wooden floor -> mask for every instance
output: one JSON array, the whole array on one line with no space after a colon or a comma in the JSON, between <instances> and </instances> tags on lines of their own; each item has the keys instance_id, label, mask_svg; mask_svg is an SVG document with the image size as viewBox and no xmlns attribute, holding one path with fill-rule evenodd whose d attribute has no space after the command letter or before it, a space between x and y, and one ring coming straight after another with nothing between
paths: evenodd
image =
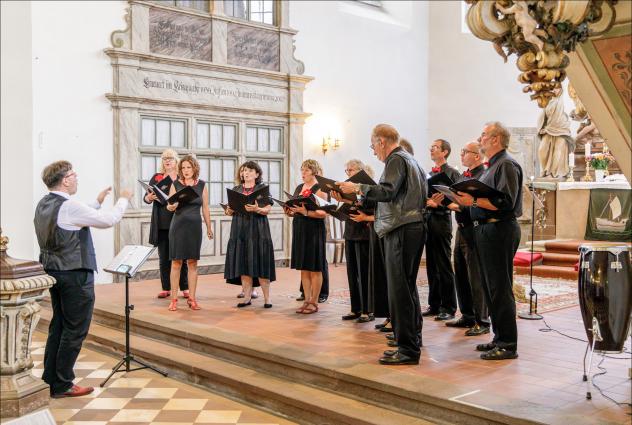
<instances>
[{"instance_id":1,"label":"wooden floor","mask_svg":"<svg viewBox=\"0 0 632 425\"><path fill-rule=\"evenodd\" d=\"M602 396L596 388L592 390L592 400L586 400L586 383L582 382L582 360L586 344L546 330L546 325L581 340L586 338L578 307L572 307L544 314L546 322L518 320L519 339L518 346L519 359L511 361L482 361L474 348L476 344L489 341L491 336L465 337L462 329L446 328L442 322L425 319L420 366L380 367L377 361L386 346L384 334L374 331L374 325L380 321L363 324L341 321L340 316L348 312L345 266L330 267L332 294L328 302L322 305L319 313L311 315L296 315L299 273L288 269L277 269L278 281L272 284L272 309L264 309L262 297L253 301L253 305L243 309L236 309L238 287L224 283L221 275L200 276L198 298L202 311L190 311L181 297L178 312L167 311L168 301L155 298L161 286L157 280L131 283L132 303L136 305L132 316L148 316L164 319L183 327L219 329L257 345L291 349L303 353L306 361L318 362L339 369L369 366L366 370L379 371L378 380L406 382L406 376L427 378L449 390L445 397L449 400L496 411L499 406L508 406L512 401L533 403L546 411L551 423L570 423L565 419L579 415L596 423L630 423L630 407L616 405ZM602 366L608 373L595 379L606 395L620 402L630 402L631 396L629 373L630 344L628 340L626 353L612 356L626 359L604 358ZM97 285L97 307L120 306L122 314L123 284ZM595 356L594 365L603 359Z\"/></svg>"}]
</instances>

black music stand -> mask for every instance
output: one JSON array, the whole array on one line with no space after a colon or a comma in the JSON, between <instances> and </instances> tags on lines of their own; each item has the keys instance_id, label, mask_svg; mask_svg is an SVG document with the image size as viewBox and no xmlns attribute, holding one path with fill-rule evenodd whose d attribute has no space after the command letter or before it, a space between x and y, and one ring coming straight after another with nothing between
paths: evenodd
<instances>
[{"instance_id":1,"label":"black music stand","mask_svg":"<svg viewBox=\"0 0 632 425\"><path fill-rule=\"evenodd\" d=\"M533 288L533 265L534 243L535 215L536 203L537 203L538 208L544 208L543 203L537 198L537 194L535 192L534 181L534 177L530 176L531 183L525 186L530 194L532 199L531 230L531 250L530 273L530 281L529 304L529 312L519 313L517 317L528 320L539 320L543 319L543 316L537 313L537 309L538 297L537 293ZM534 296L535 298L535 304L534 301Z\"/></svg>"},{"instance_id":2,"label":"black music stand","mask_svg":"<svg viewBox=\"0 0 632 425\"><path fill-rule=\"evenodd\" d=\"M147 364L131 355L130 350L130 313L135 307L129 303L129 279L133 277L138 270L156 248L139 245L126 245L104 270L112 274L125 276L125 354L121 360L112 368L112 371L106 379L99 384L102 388L112 376L118 372L130 372L143 369L150 369L166 377L167 373ZM140 367L130 368L132 362L139 364Z\"/></svg>"}]
</instances>

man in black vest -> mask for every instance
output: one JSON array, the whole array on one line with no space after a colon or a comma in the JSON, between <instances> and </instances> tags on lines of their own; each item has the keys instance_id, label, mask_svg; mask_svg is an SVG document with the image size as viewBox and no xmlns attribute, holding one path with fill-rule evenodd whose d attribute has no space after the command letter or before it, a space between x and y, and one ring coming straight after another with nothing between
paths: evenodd
<instances>
[{"instance_id":1,"label":"man in black vest","mask_svg":"<svg viewBox=\"0 0 632 425\"><path fill-rule=\"evenodd\" d=\"M40 250L40 261L47 273L56 279L56 283L50 289L53 316L50 323L44 358L44 370L42 378L49 385L52 398L83 396L92 392L93 387L81 387L73 384L74 376L73 368L83 342L89 330L95 298L94 291L94 273L97 269L95 252L89 227L106 228L111 227L120 221L132 195L130 190L121 190L121 197L111 210L100 210L101 204L112 188L104 189L97 197L96 202L90 205L84 204L71 198L77 191L77 175L69 161L57 161L47 166L42 173L42 179L50 192L38 203L35 213L34 224Z\"/></svg>"},{"instance_id":2,"label":"man in black vest","mask_svg":"<svg viewBox=\"0 0 632 425\"><path fill-rule=\"evenodd\" d=\"M448 320L453 319L457 308L454 273L451 260L452 222L451 211L442 205L443 195L436 192L426 203L426 216L428 233L426 244L426 262L429 287L428 302L429 306L422 314L426 316L436 315L435 320ZM430 145L430 154L434 164L430 176L444 172L454 183L460 176L459 171L448 165L447 160L451 152L451 146L446 140L438 139Z\"/></svg>"},{"instance_id":3,"label":"man in black vest","mask_svg":"<svg viewBox=\"0 0 632 425\"><path fill-rule=\"evenodd\" d=\"M465 332L465 336L475 336L489 333L489 317L477 259L475 249L473 225L468 207L460 207L455 203L451 203L447 207L455 212L455 218L458 225L453 256L457 297L462 317L445 322L447 327L471 328ZM478 179L485 169L480 152L480 144L477 140L466 144L461 151L461 160L466 169L458 180Z\"/></svg>"},{"instance_id":4,"label":"man in black vest","mask_svg":"<svg viewBox=\"0 0 632 425\"><path fill-rule=\"evenodd\" d=\"M371 146L379 160L386 164L378 185L355 184L350 182L338 183L343 192L361 194L368 200L378 202L375 217L375 230L378 236L384 240L385 262L389 303L395 338L398 345L398 351L386 351L380 360L381 364L392 365L419 364L421 337L421 313L416 281L422 254L425 231L423 212L427 195L427 183L425 173L411 155L399 147L399 134L391 125L381 124L372 129Z\"/></svg>"},{"instance_id":5,"label":"man in black vest","mask_svg":"<svg viewBox=\"0 0 632 425\"><path fill-rule=\"evenodd\" d=\"M500 192L499 196L491 198L474 198L470 195L459 192L458 204L470 207L470 213L474 228L474 241L494 333L492 342L478 345L476 349L483 352L480 357L485 360L517 359L517 332L515 298L512 290L513 280L513 259L519 245L521 233L516 219L522 215L522 196L523 172L519 164L506 152L510 139L510 132L498 121L486 124L480 138L482 152L488 159L489 165L479 178L480 181Z\"/></svg>"}]
</instances>

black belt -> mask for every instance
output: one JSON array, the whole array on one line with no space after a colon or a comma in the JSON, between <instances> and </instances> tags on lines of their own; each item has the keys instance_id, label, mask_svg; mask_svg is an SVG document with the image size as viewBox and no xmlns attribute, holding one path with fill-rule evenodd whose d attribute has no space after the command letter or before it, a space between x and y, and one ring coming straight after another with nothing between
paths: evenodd
<instances>
[{"instance_id":1,"label":"black belt","mask_svg":"<svg viewBox=\"0 0 632 425\"><path fill-rule=\"evenodd\" d=\"M490 218L491 219L480 220L476 220L472 222L473 226L476 227L480 225L485 224L498 222L502 221L500 219Z\"/></svg>"},{"instance_id":2,"label":"black belt","mask_svg":"<svg viewBox=\"0 0 632 425\"><path fill-rule=\"evenodd\" d=\"M461 223L457 222L458 227L462 228L466 228L472 226L473 224L472 222L466 223Z\"/></svg>"}]
</instances>

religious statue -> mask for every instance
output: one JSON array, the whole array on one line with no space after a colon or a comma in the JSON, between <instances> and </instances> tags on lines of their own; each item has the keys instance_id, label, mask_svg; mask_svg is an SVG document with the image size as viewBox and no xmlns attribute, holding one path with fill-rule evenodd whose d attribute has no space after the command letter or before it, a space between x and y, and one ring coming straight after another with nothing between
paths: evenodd
<instances>
[{"instance_id":1,"label":"religious statue","mask_svg":"<svg viewBox=\"0 0 632 425\"><path fill-rule=\"evenodd\" d=\"M521 29L525 41L534 45L541 51L544 49L544 42L537 36L547 37L546 31L538 28L538 22L529 14L529 10L526 1L516 0L510 8L503 7L499 2L496 2L496 9L500 11L503 15L514 15L515 22Z\"/></svg>"},{"instance_id":2,"label":"religious statue","mask_svg":"<svg viewBox=\"0 0 632 425\"><path fill-rule=\"evenodd\" d=\"M544 109L538 121L538 137L540 141L538 152L540 167L540 176L558 178L566 177L570 171L568 163L569 153L574 152L575 146L575 140L571 137L570 122L568 115L564 112L564 108L562 96L562 88L554 89L554 95Z\"/></svg>"}]
</instances>

